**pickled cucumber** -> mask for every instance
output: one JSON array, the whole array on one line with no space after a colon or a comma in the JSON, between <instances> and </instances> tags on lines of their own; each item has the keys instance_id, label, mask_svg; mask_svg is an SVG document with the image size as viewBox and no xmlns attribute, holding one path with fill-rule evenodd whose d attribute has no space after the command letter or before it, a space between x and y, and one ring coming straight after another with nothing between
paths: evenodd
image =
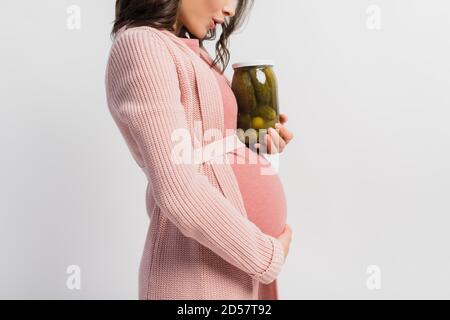
<instances>
[{"instance_id":1,"label":"pickled cucumber","mask_svg":"<svg viewBox=\"0 0 450 320\"><path fill-rule=\"evenodd\" d=\"M240 141L246 144L247 146L252 145L257 142L258 142L258 136L259 138L258 131L256 130L251 128L246 130L240 129L237 130L237 136L239 137Z\"/></svg>"},{"instance_id":2,"label":"pickled cucumber","mask_svg":"<svg viewBox=\"0 0 450 320\"><path fill-rule=\"evenodd\" d=\"M264 68L264 72L266 76L266 79L271 89L275 88L275 90L271 91L272 94L270 106L276 111L277 115L279 111L278 106L278 99L277 92L276 88L278 87L277 79L275 74L272 68Z\"/></svg>"},{"instance_id":3,"label":"pickled cucumber","mask_svg":"<svg viewBox=\"0 0 450 320\"><path fill-rule=\"evenodd\" d=\"M265 122L266 128L273 127L271 128L275 128L275 124L278 122L276 118L275 119L268 121Z\"/></svg>"},{"instance_id":4,"label":"pickled cucumber","mask_svg":"<svg viewBox=\"0 0 450 320\"><path fill-rule=\"evenodd\" d=\"M257 103L254 88L248 72L244 70L235 73L233 77L232 85L232 89L236 97L237 103L238 103L238 107L241 112L248 113L252 111L256 107Z\"/></svg>"},{"instance_id":5,"label":"pickled cucumber","mask_svg":"<svg viewBox=\"0 0 450 320\"><path fill-rule=\"evenodd\" d=\"M251 127L256 130L262 129L265 128L265 122L263 118L258 116L257 117L253 117L251 121Z\"/></svg>"},{"instance_id":6,"label":"pickled cucumber","mask_svg":"<svg viewBox=\"0 0 450 320\"><path fill-rule=\"evenodd\" d=\"M263 106L258 106L252 113L252 115L257 116L255 115L260 116L267 120L272 120L276 119L277 115L277 113L271 106L267 105L261 105Z\"/></svg>"},{"instance_id":7,"label":"pickled cucumber","mask_svg":"<svg viewBox=\"0 0 450 320\"><path fill-rule=\"evenodd\" d=\"M236 68L233 78L232 84L232 88L238 103L238 110L237 127L239 134L241 140L249 146L248 141L253 144L264 138L264 134L266 134L269 127L275 128L275 124L279 121L278 105L277 86L277 80L271 66L265 65L258 65L249 67Z\"/></svg>"},{"instance_id":8,"label":"pickled cucumber","mask_svg":"<svg viewBox=\"0 0 450 320\"><path fill-rule=\"evenodd\" d=\"M246 130L251 127L251 118L249 114L243 113L238 112L237 117L237 128L240 128Z\"/></svg>"},{"instance_id":9,"label":"pickled cucumber","mask_svg":"<svg viewBox=\"0 0 450 320\"><path fill-rule=\"evenodd\" d=\"M252 82L256 98L259 104L272 104L272 90L271 83L266 74L262 68L253 68L248 71L250 75L251 82Z\"/></svg>"}]
</instances>

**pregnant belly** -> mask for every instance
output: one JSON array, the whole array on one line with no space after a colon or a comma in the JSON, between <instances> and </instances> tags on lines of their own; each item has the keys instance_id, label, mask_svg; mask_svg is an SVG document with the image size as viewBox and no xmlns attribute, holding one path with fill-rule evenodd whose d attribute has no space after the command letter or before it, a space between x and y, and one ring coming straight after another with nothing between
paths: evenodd
<instances>
[{"instance_id":1,"label":"pregnant belly","mask_svg":"<svg viewBox=\"0 0 450 320\"><path fill-rule=\"evenodd\" d=\"M263 232L272 236L277 237L283 232L286 222L287 209L285 196L282 184L278 176L268 161L248 148L244 148L246 153L235 152L226 154L232 167L240 189L249 220L256 224Z\"/></svg>"}]
</instances>

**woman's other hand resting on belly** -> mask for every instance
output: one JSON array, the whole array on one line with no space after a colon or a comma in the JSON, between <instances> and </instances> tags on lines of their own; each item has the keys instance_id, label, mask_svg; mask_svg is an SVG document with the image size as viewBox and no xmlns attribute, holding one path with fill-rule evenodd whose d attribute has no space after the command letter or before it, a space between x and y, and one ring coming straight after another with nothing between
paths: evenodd
<instances>
[{"instance_id":1,"label":"woman's other hand resting on belly","mask_svg":"<svg viewBox=\"0 0 450 320\"><path fill-rule=\"evenodd\" d=\"M287 223L283 232L278 238L282 244L284 250L284 254L285 258L285 260L288 254L292 238L292 230L288 224Z\"/></svg>"}]
</instances>

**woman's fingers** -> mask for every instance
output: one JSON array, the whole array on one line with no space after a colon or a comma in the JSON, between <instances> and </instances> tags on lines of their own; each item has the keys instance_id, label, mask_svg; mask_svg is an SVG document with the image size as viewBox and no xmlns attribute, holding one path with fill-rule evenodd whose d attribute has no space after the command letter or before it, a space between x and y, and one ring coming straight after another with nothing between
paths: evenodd
<instances>
[{"instance_id":1,"label":"woman's fingers","mask_svg":"<svg viewBox=\"0 0 450 320\"><path fill-rule=\"evenodd\" d=\"M286 128L283 124L287 121L287 116L284 114L280 114L280 123L275 124L276 130L271 127L268 128L267 134L264 134L264 143L267 147L267 153L272 154L283 151L287 144L292 140L294 136L292 132ZM261 147L261 143L255 143L254 146L257 149Z\"/></svg>"},{"instance_id":2,"label":"woman's fingers","mask_svg":"<svg viewBox=\"0 0 450 320\"><path fill-rule=\"evenodd\" d=\"M288 254L292 239L292 231L289 225L286 224L285 228L283 232L278 238L279 239L283 246L285 257L286 258Z\"/></svg>"},{"instance_id":3,"label":"woman's fingers","mask_svg":"<svg viewBox=\"0 0 450 320\"><path fill-rule=\"evenodd\" d=\"M290 142L293 138L293 133L289 130L282 124L276 124L276 128L278 129L279 134L286 143L286 144Z\"/></svg>"},{"instance_id":4,"label":"woman's fingers","mask_svg":"<svg viewBox=\"0 0 450 320\"><path fill-rule=\"evenodd\" d=\"M263 134L263 138L264 140L263 145L268 149L263 151L270 154L272 154L282 152L286 145L286 142L281 137L277 130L271 127L269 127L266 133ZM261 147L261 143L255 143L254 146L255 148L259 148Z\"/></svg>"},{"instance_id":5,"label":"woman's fingers","mask_svg":"<svg viewBox=\"0 0 450 320\"><path fill-rule=\"evenodd\" d=\"M273 153L282 152L286 145L286 141L282 138L277 130L270 127L268 130L268 134L266 139L270 141L266 144L269 146L270 144L270 148L269 153Z\"/></svg>"},{"instance_id":6,"label":"woman's fingers","mask_svg":"<svg viewBox=\"0 0 450 320\"><path fill-rule=\"evenodd\" d=\"M292 231L291 227L287 224L286 223L285 232L289 237L290 238L292 238Z\"/></svg>"}]
</instances>

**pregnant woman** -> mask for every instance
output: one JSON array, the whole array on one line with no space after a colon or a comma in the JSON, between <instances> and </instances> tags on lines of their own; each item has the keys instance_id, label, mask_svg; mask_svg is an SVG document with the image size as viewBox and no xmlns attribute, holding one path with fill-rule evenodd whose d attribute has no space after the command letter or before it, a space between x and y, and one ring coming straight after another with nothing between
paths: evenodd
<instances>
[{"instance_id":1,"label":"pregnant woman","mask_svg":"<svg viewBox=\"0 0 450 320\"><path fill-rule=\"evenodd\" d=\"M291 241L291 229L286 223L286 203L281 182L276 174L261 174L261 169L271 165L261 155L246 147L220 153L212 159L197 161L189 156L211 143L224 141L230 131L236 131L237 104L228 80L223 74L228 62L227 38L240 25L250 4L247 0L116 0L116 18L113 31L114 39L108 60L105 81L108 107L134 159L147 176L146 207L150 222L139 271L139 299L278 299L277 278L287 257ZM272 131L265 141L268 153L281 152L294 135L284 126L287 116L281 115L279 129ZM214 39L217 24L222 25L222 33L217 46L217 59L213 60L204 48L203 41ZM256 155L259 161L248 161ZM220 61L222 66L221 71L216 64Z\"/></svg>"}]
</instances>

